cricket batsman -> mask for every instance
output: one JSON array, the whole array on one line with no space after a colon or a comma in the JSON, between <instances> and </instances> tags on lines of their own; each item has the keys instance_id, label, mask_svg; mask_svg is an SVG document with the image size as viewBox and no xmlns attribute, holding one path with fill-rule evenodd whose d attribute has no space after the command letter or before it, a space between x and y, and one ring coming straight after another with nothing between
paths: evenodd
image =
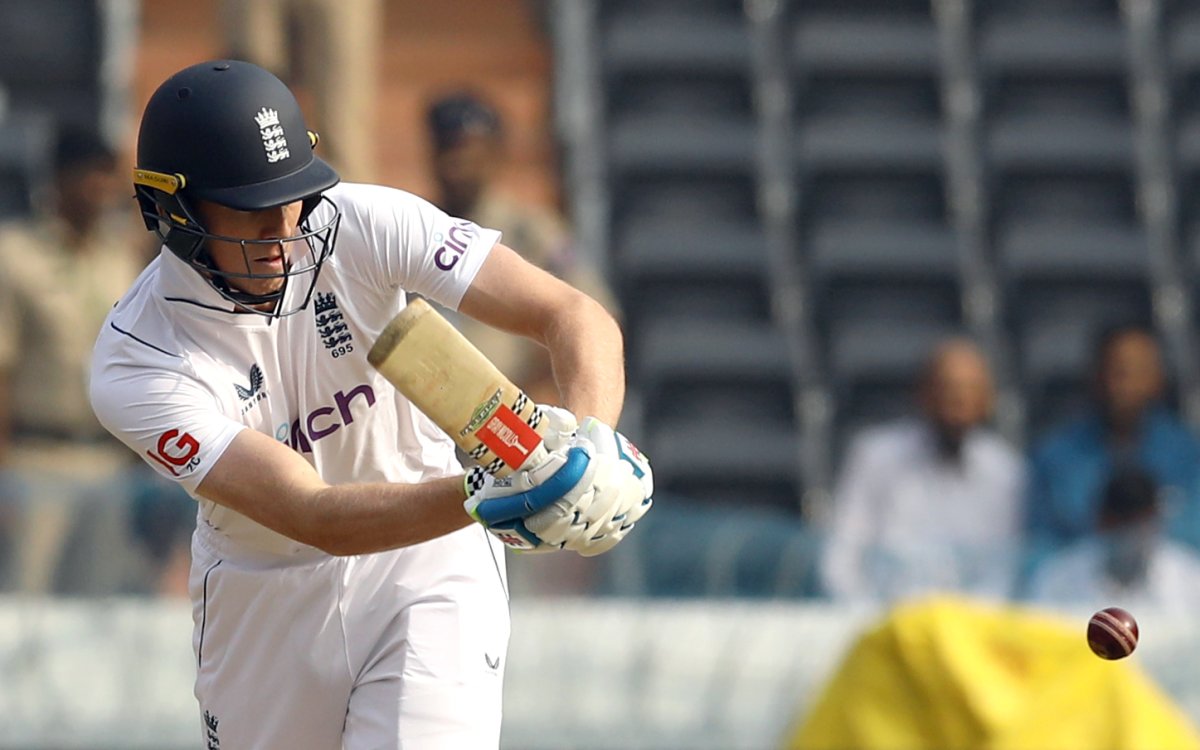
<instances>
[{"instance_id":1,"label":"cricket batsman","mask_svg":"<svg viewBox=\"0 0 1200 750\"><path fill-rule=\"evenodd\" d=\"M622 336L615 322L596 301L521 259L491 230L449 216L415 195L382 186L346 183L319 157L294 95L273 74L245 62L222 59L185 68L154 92L140 122L134 178L137 203L163 249L111 311L95 347L89 396L100 421L131 450L199 501L191 577L198 701L206 747L233 750L473 749L498 747L509 622L503 544L597 555L619 542L651 505L652 475L649 464L613 426L624 399ZM411 294L420 294L501 330L531 338L549 350L564 408L546 407L548 458L503 480L463 471L451 440L368 364L366 352Z\"/></svg>"}]
</instances>

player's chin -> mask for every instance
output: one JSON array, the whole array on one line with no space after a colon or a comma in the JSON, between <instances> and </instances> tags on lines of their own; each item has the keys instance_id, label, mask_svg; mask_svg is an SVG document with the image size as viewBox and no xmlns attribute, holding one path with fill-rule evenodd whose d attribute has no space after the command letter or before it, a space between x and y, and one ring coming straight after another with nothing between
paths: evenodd
<instances>
[{"instance_id":1,"label":"player's chin","mask_svg":"<svg viewBox=\"0 0 1200 750\"><path fill-rule=\"evenodd\" d=\"M264 287L260 294L273 294L281 291L284 286L284 281L282 277L278 279L273 279L267 282L265 282Z\"/></svg>"},{"instance_id":2,"label":"player's chin","mask_svg":"<svg viewBox=\"0 0 1200 750\"><path fill-rule=\"evenodd\" d=\"M245 280L238 285L243 292L253 295L263 296L270 295L278 292L283 288L284 280L281 276L280 278L268 278L249 280ZM266 276L270 274L260 274Z\"/></svg>"}]
</instances>

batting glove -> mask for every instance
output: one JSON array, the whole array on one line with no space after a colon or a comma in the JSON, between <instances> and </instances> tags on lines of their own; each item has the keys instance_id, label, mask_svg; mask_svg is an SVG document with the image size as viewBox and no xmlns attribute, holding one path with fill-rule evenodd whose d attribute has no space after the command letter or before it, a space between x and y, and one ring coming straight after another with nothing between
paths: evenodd
<instances>
[{"instance_id":1,"label":"batting glove","mask_svg":"<svg viewBox=\"0 0 1200 750\"><path fill-rule=\"evenodd\" d=\"M463 479L467 497L463 505L468 514L509 547L520 550L557 549L559 545L547 546L536 532L526 526L526 519L558 502L571 508L593 492L592 482L596 468L592 461L593 449L588 443L550 453L548 458L537 466L498 479L480 467L472 468Z\"/></svg>"},{"instance_id":2,"label":"batting glove","mask_svg":"<svg viewBox=\"0 0 1200 750\"><path fill-rule=\"evenodd\" d=\"M594 418L587 418L575 438L576 445L590 447L595 453L591 492L580 493L578 499L560 498L545 509L523 520L525 527L541 539L544 547L570 549L584 556L598 555L611 549L625 537L652 506L653 476L649 461L626 437Z\"/></svg>"},{"instance_id":3,"label":"batting glove","mask_svg":"<svg viewBox=\"0 0 1200 750\"><path fill-rule=\"evenodd\" d=\"M538 403L537 408L542 414L543 426L540 430L547 450L552 452L562 450L572 445L578 430L578 422L574 414L565 408Z\"/></svg>"}]
</instances>

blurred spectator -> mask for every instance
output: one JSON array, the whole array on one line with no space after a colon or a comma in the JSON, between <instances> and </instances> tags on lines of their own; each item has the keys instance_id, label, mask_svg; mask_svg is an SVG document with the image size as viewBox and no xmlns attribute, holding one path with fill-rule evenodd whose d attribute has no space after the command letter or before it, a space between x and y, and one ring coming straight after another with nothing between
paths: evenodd
<instances>
[{"instance_id":1,"label":"blurred spectator","mask_svg":"<svg viewBox=\"0 0 1200 750\"><path fill-rule=\"evenodd\" d=\"M93 344L108 310L130 285L143 266L142 242L126 212L113 211L128 189L117 171L117 157L96 133L65 129L56 144L53 204L31 220L0 227L0 465L6 473L7 539L0 540L8 563L2 586L31 592L112 590L125 585L129 561L124 543L125 504L113 500L122 492L127 452L110 438L96 420L88 402L85 376ZM65 549L86 560L79 566L60 565ZM86 538L66 545L69 535L83 531Z\"/></svg>"},{"instance_id":2,"label":"blurred spectator","mask_svg":"<svg viewBox=\"0 0 1200 750\"><path fill-rule=\"evenodd\" d=\"M1093 407L1084 415L1041 438L1032 449L1030 493L1026 512L1034 560L1092 532L1104 483L1120 467L1139 466L1148 471L1166 492L1164 509L1168 532L1176 538L1200 547L1200 527L1196 493L1200 488L1200 444L1189 428L1162 403L1165 379L1159 344L1151 330L1140 325L1121 325L1104 331L1094 349Z\"/></svg>"},{"instance_id":3,"label":"blurred spectator","mask_svg":"<svg viewBox=\"0 0 1200 750\"><path fill-rule=\"evenodd\" d=\"M434 201L447 213L502 232L504 242L534 264L567 280L615 311L612 294L596 272L572 253L569 235L563 221L547 209L518 201L498 187L495 181L505 165L504 131L498 112L480 97L467 93L458 93L436 100L428 109L428 122L433 148L433 170L439 194ZM544 403L559 403L546 351L527 340L504 334L462 316L449 315L470 339L535 400Z\"/></svg>"},{"instance_id":4,"label":"blurred spectator","mask_svg":"<svg viewBox=\"0 0 1200 750\"><path fill-rule=\"evenodd\" d=\"M1041 562L1035 571L1029 590L1030 600L1049 605L1077 605L1094 609L1115 605L1137 612L1190 614L1200 602L1200 556L1187 546L1167 539L1162 532L1162 505L1157 483L1147 472L1137 469L1126 469L1114 476L1103 489L1095 533L1079 540Z\"/></svg>"},{"instance_id":5,"label":"blurred spectator","mask_svg":"<svg viewBox=\"0 0 1200 750\"><path fill-rule=\"evenodd\" d=\"M368 182L374 177L374 142L375 103L379 96L378 71L383 22L382 3L377 0L221 0L220 17L224 39L231 57L252 62L268 69L311 98L316 110L310 115L310 126L322 134L321 151L347 181Z\"/></svg>"},{"instance_id":6,"label":"blurred spectator","mask_svg":"<svg viewBox=\"0 0 1200 750\"><path fill-rule=\"evenodd\" d=\"M852 441L846 464L835 489L833 517L823 562L823 581L830 595L844 599L887 600L934 590L961 590L983 595L1007 596L1010 592L1025 472L1019 453L984 425L992 411L993 384L987 363L978 348L967 340L953 339L941 343L930 356L920 377L918 398L923 417L865 430Z\"/></svg>"}]
</instances>

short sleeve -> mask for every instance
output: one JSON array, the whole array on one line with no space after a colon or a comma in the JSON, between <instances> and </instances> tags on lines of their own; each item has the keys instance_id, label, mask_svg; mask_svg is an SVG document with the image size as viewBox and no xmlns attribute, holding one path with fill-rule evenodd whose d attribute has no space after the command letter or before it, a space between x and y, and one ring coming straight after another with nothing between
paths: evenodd
<instances>
[{"instance_id":1,"label":"short sleeve","mask_svg":"<svg viewBox=\"0 0 1200 750\"><path fill-rule=\"evenodd\" d=\"M101 368L91 382L90 395L94 411L104 427L129 447L163 476L178 483L192 494L227 447L245 426L227 417L221 412L213 395L197 381L182 373L162 369L121 366Z\"/></svg>"},{"instance_id":2,"label":"short sleeve","mask_svg":"<svg viewBox=\"0 0 1200 750\"><path fill-rule=\"evenodd\" d=\"M500 233L449 215L424 199L397 189L368 185L345 185L332 197L343 213L336 254L337 262L361 279L416 293L429 298L448 308L456 309L490 251L500 239Z\"/></svg>"}]
</instances>

